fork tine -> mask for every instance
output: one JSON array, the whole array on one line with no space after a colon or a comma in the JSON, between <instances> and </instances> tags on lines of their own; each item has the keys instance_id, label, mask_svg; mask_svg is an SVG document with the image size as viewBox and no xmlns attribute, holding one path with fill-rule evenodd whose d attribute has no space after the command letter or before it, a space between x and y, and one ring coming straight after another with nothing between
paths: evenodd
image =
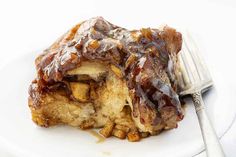
<instances>
[{"instance_id":1,"label":"fork tine","mask_svg":"<svg viewBox=\"0 0 236 157\"><path fill-rule=\"evenodd\" d=\"M191 59L193 62L194 66L196 69L198 79L202 80L203 78L202 73L199 71L202 71L202 69L201 65L200 65L195 62L201 63L198 61L200 61L198 57L196 55L194 50L190 49L190 47L188 43L187 44L186 39L183 39L185 46L185 47L187 50L187 51L190 55Z\"/></svg>"},{"instance_id":2,"label":"fork tine","mask_svg":"<svg viewBox=\"0 0 236 157\"><path fill-rule=\"evenodd\" d=\"M202 59L199 55L199 51L193 39L187 31L183 31L182 36L183 34L183 44L181 52L179 54L179 60L181 68L182 74L181 73L182 79L181 77L182 84L180 85L182 89L181 94L184 95L192 93L197 91L201 91L201 90L205 91L210 87L214 84L213 83L210 75L207 68Z\"/></svg>"},{"instance_id":3,"label":"fork tine","mask_svg":"<svg viewBox=\"0 0 236 157\"><path fill-rule=\"evenodd\" d=\"M196 42L194 41L192 37L188 31L186 31L185 36L185 40L184 40L186 47L189 51L189 52L191 55L193 59L192 59L196 67L198 74L202 81L203 79L205 80L209 80L207 79L211 80L211 77L206 65L204 62L204 61L200 55L200 52L197 46L196 47Z\"/></svg>"},{"instance_id":4,"label":"fork tine","mask_svg":"<svg viewBox=\"0 0 236 157\"><path fill-rule=\"evenodd\" d=\"M182 53L181 55L182 51L179 55L179 60L181 73L180 74L181 76L179 80L180 82L181 80L180 85L183 90L187 88L188 88L188 87L191 83L191 82L188 76L190 74L188 74L186 65L183 60Z\"/></svg>"},{"instance_id":5,"label":"fork tine","mask_svg":"<svg viewBox=\"0 0 236 157\"><path fill-rule=\"evenodd\" d=\"M187 75L188 75L187 78L189 78L189 83L192 84L195 82L194 76L190 68L188 67L192 67L191 66L188 61L189 60L186 54L188 53L186 51L183 47L180 54L180 55L183 62L183 65Z\"/></svg>"},{"instance_id":6,"label":"fork tine","mask_svg":"<svg viewBox=\"0 0 236 157\"><path fill-rule=\"evenodd\" d=\"M189 66L188 67L190 70L192 77L193 75L194 81L195 82L199 82L200 80L198 69L196 68L196 64L194 59L191 53L192 52L188 50L187 47L187 43L185 42L185 38L184 40L184 44L183 42L184 48L183 46L184 53L183 53L186 57L187 55L185 62L186 60L186 64L187 62Z\"/></svg>"}]
</instances>

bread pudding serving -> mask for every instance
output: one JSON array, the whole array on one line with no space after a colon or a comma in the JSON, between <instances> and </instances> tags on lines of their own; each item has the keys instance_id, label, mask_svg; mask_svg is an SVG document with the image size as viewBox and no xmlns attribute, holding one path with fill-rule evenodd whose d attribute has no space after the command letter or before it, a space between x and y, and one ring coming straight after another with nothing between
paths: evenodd
<instances>
[{"instance_id":1,"label":"bread pudding serving","mask_svg":"<svg viewBox=\"0 0 236 157\"><path fill-rule=\"evenodd\" d=\"M130 141L138 141L143 138L151 135L155 135L164 130L176 128L178 121L183 120L183 115L181 105L178 94L179 89L178 80L180 73L177 55L181 49L182 41L181 34L174 29L167 26L159 29L143 28L139 30L129 30L112 24L101 17L95 17L77 24L60 38L40 55L36 58L35 62L37 71L37 77L32 82L29 89L29 97L28 102L32 115L32 119L38 126L47 127L59 124L64 124L83 129L101 128L100 133L105 137L115 136L121 139L127 138Z\"/></svg>"}]
</instances>

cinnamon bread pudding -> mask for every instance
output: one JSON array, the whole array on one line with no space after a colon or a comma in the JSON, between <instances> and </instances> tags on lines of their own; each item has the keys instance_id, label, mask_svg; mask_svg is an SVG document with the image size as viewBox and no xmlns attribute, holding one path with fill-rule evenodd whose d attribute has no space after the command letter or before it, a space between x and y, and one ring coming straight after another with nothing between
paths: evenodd
<instances>
[{"instance_id":1,"label":"cinnamon bread pudding","mask_svg":"<svg viewBox=\"0 0 236 157\"><path fill-rule=\"evenodd\" d=\"M178 94L179 63L177 57L178 52L181 50L182 40L181 34L174 29L167 26L160 29L143 28L139 30L129 30L112 24L101 17L96 17L80 23L75 26L66 33L63 36L36 58L35 62L37 71L37 77L32 82L29 89L29 97L28 102L32 115L32 119L37 125L45 127L60 124L65 124L83 129L96 128L101 128L100 133L105 137L115 136L121 139L127 138L130 141L138 141L142 138L160 133L163 130L176 128L178 123L183 117L180 100Z\"/></svg>"}]
</instances>

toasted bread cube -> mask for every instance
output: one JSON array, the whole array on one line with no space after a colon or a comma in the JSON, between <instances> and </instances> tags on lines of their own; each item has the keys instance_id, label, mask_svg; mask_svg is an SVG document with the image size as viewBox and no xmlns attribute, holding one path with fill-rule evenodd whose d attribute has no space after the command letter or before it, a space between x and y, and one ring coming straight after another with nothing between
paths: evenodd
<instances>
[{"instance_id":1,"label":"toasted bread cube","mask_svg":"<svg viewBox=\"0 0 236 157\"><path fill-rule=\"evenodd\" d=\"M139 132L135 131L130 131L127 136L129 141L131 142L135 142L140 140L141 138L139 134Z\"/></svg>"},{"instance_id":2,"label":"toasted bread cube","mask_svg":"<svg viewBox=\"0 0 236 157\"><path fill-rule=\"evenodd\" d=\"M106 138L111 136L112 134L112 133L114 126L114 122L109 121L109 122L106 123L104 127L105 128L103 128L98 132L101 134L105 137L106 137Z\"/></svg>"},{"instance_id":3,"label":"toasted bread cube","mask_svg":"<svg viewBox=\"0 0 236 157\"><path fill-rule=\"evenodd\" d=\"M74 97L75 98L80 101L83 102L85 102L89 100L89 93L90 87L89 85L85 83L75 82L71 82L70 85L72 92L72 93Z\"/></svg>"},{"instance_id":4,"label":"toasted bread cube","mask_svg":"<svg viewBox=\"0 0 236 157\"><path fill-rule=\"evenodd\" d=\"M120 139L125 139L126 137L126 132L122 130L116 129L114 129L112 133L112 135Z\"/></svg>"}]
</instances>

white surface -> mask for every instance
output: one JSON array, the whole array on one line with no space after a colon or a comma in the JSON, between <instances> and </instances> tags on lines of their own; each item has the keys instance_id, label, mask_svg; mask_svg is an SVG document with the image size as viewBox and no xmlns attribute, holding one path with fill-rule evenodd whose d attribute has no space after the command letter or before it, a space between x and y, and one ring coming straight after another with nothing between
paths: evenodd
<instances>
[{"instance_id":1,"label":"white surface","mask_svg":"<svg viewBox=\"0 0 236 157\"><path fill-rule=\"evenodd\" d=\"M24 57L16 60L15 64L11 63L9 70L5 69L5 73L1 73L0 83L3 90L0 93L0 104L5 108L0 111L0 141L5 143L0 144L0 156L12 156L16 153L21 153L36 156L42 154L58 153L71 155L72 153L83 152L78 150L89 148L89 151L100 152L100 156L107 156L102 152L109 152L109 148L113 148L114 153L109 156L124 152L127 147L134 151L128 154L138 153L140 155L158 156L167 152L171 156L189 156L200 149L202 142L199 129L194 112L191 107L188 107L186 116L183 122L181 122L178 129L167 132L160 136L148 139L140 143L132 144L111 139L102 146L98 146L94 144L95 139L83 132L73 129L65 127L61 127L49 129L42 129L34 126L30 120L29 111L26 104L27 92L27 87L33 75L32 67L33 57L40 49L48 46L69 28L78 22L87 18L100 15L115 24L129 28L152 27L156 27L164 23L174 27L184 27L189 29L193 34L198 43L211 72L216 85L213 91L207 95L205 101L208 106L208 112L220 136L228 126L235 112L234 98L236 95L236 88L234 67L236 67L235 56L235 50L236 22L235 24L236 6L232 1L225 3L222 1L212 2L174 1L170 3L170 1L161 2L153 1L145 1L137 3L125 1L84 1L14 1L0 2L0 41L1 45L0 58L0 67L13 60L27 53L34 52ZM236 123L221 140L227 156L232 157L236 155L236 133ZM40 143L45 143L44 147L50 148L55 152L44 152ZM120 145L125 147L121 152ZM11 100L5 101L9 96ZM78 145L83 143L82 148ZM145 149L150 151L145 153ZM10 109L12 115L9 115ZM108 144L112 142L112 146Z\"/></svg>"}]
</instances>

